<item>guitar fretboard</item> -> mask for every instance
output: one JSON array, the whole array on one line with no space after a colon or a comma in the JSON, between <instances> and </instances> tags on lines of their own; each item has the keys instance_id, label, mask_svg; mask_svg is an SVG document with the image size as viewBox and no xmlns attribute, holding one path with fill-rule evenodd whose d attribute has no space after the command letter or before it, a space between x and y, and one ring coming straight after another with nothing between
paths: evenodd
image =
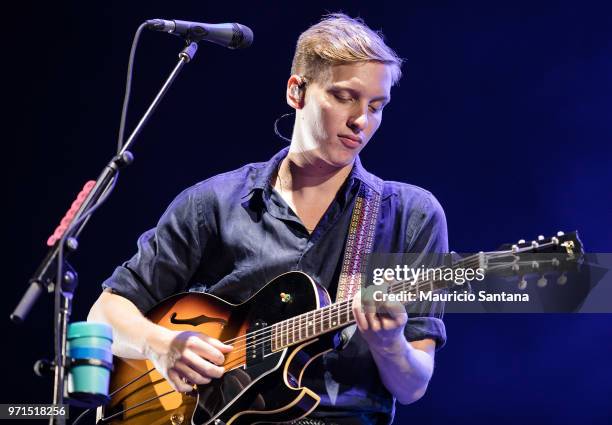
<instances>
[{"instance_id":1,"label":"guitar fretboard","mask_svg":"<svg viewBox=\"0 0 612 425\"><path fill-rule=\"evenodd\" d=\"M332 304L323 308L305 313L272 325L271 340L271 351L277 351L351 324L355 322L352 310L352 299ZM411 293L418 299L420 292L438 292L448 288L448 282L444 280L429 279L425 276L416 281L399 281L386 285L386 292L390 294ZM483 266L486 260L483 253L481 253L462 260L454 264L449 268L475 268Z\"/></svg>"}]
</instances>

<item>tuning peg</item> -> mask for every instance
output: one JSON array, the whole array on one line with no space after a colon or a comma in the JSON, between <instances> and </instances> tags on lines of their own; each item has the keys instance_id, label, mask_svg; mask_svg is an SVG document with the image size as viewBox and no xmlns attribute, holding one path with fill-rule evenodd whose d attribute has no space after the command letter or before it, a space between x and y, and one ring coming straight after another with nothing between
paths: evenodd
<instances>
[{"instance_id":1,"label":"tuning peg","mask_svg":"<svg viewBox=\"0 0 612 425\"><path fill-rule=\"evenodd\" d=\"M539 240L537 241L541 241L540 242L544 240L546 238L542 235L539 235L537 239Z\"/></svg>"},{"instance_id":2,"label":"tuning peg","mask_svg":"<svg viewBox=\"0 0 612 425\"><path fill-rule=\"evenodd\" d=\"M541 277L542 278L538 279L537 284L538 287L543 288L547 285L548 282L545 276L541 276Z\"/></svg>"},{"instance_id":3,"label":"tuning peg","mask_svg":"<svg viewBox=\"0 0 612 425\"><path fill-rule=\"evenodd\" d=\"M567 277L565 272L563 272L557 279L557 284L560 285L565 285L567 281Z\"/></svg>"},{"instance_id":4,"label":"tuning peg","mask_svg":"<svg viewBox=\"0 0 612 425\"><path fill-rule=\"evenodd\" d=\"M527 282L523 275L521 278L521 279L518 284L518 288L521 290L525 290L527 286Z\"/></svg>"},{"instance_id":5,"label":"tuning peg","mask_svg":"<svg viewBox=\"0 0 612 425\"><path fill-rule=\"evenodd\" d=\"M531 247L534 248L534 249L539 247L539 243L537 241L533 240L531 243Z\"/></svg>"},{"instance_id":6,"label":"tuning peg","mask_svg":"<svg viewBox=\"0 0 612 425\"><path fill-rule=\"evenodd\" d=\"M532 269L536 270L539 269L539 263L536 261L532 261L531 265Z\"/></svg>"},{"instance_id":7,"label":"tuning peg","mask_svg":"<svg viewBox=\"0 0 612 425\"><path fill-rule=\"evenodd\" d=\"M558 237L564 236L565 235L563 231L558 231L557 234Z\"/></svg>"},{"instance_id":8,"label":"tuning peg","mask_svg":"<svg viewBox=\"0 0 612 425\"><path fill-rule=\"evenodd\" d=\"M518 242L518 244L524 244L526 242L525 239L519 239Z\"/></svg>"},{"instance_id":9,"label":"tuning peg","mask_svg":"<svg viewBox=\"0 0 612 425\"><path fill-rule=\"evenodd\" d=\"M557 267L559 266L560 262L556 257L551 260L551 262L552 266Z\"/></svg>"}]
</instances>

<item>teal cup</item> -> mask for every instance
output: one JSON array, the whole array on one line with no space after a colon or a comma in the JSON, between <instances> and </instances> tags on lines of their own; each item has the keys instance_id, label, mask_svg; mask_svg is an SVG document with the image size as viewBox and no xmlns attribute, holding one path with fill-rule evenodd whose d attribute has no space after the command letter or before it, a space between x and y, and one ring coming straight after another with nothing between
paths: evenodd
<instances>
[{"instance_id":1,"label":"teal cup","mask_svg":"<svg viewBox=\"0 0 612 425\"><path fill-rule=\"evenodd\" d=\"M81 407L95 407L109 402L108 390L113 357L111 348L112 342L112 330L110 326L104 323L84 322L75 322L68 325L67 337L68 355L70 359L70 367L68 375L67 388L71 404Z\"/></svg>"}]
</instances>

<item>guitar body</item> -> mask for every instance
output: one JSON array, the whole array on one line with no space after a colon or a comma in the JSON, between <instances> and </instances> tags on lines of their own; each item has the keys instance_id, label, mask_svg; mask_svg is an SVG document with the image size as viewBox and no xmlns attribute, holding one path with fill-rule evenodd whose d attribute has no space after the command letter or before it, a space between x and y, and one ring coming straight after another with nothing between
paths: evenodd
<instances>
[{"instance_id":1,"label":"guitar body","mask_svg":"<svg viewBox=\"0 0 612 425\"><path fill-rule=\"evenodd\" d=\"M273 351L270 341L259 336L271 335L269 330L257 333L258 329L324 306L330 302L327 292L312 281L305 273L290 272L275 278L242 304L234 305L210 294L196 293L182 293L166 299L146 314L152 322L173 330L199 332L231 343L235 349L226 356L225 373L222 378L213 380L210 384L198 386L193 393L188 395L175 392L148 360L114 359L115 368L110 385L111 400L99 418L98 424L128 425L187 424L202 425L223 423L234 425L245 425L270 422L286 422L306 416L319 404L319 397L309 389L299 386L304 370L313 359L334 348L334 331L296 345Z\"/></svg>"}]
</instances>

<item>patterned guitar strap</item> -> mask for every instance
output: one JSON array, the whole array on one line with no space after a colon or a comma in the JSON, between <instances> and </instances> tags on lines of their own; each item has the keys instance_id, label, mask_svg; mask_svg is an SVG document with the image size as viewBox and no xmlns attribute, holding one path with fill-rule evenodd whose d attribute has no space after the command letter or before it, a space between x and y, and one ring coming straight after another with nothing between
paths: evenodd
<instances>
[{"instance_id":1,"label":"patterned guitar strap","mask_svg":"<svg viewBox=\"0 0 612 425\"><path fill-rule=\"evenodd\" d=\"M373 240L379 213L383 186L383 181L375 176L375 189L362 182L357 196L352 215L345 248L343 262L338 284L335 302L351 299L360 288L366 269L368 255L372 253Z\"/></svg>"}]
</instances>

